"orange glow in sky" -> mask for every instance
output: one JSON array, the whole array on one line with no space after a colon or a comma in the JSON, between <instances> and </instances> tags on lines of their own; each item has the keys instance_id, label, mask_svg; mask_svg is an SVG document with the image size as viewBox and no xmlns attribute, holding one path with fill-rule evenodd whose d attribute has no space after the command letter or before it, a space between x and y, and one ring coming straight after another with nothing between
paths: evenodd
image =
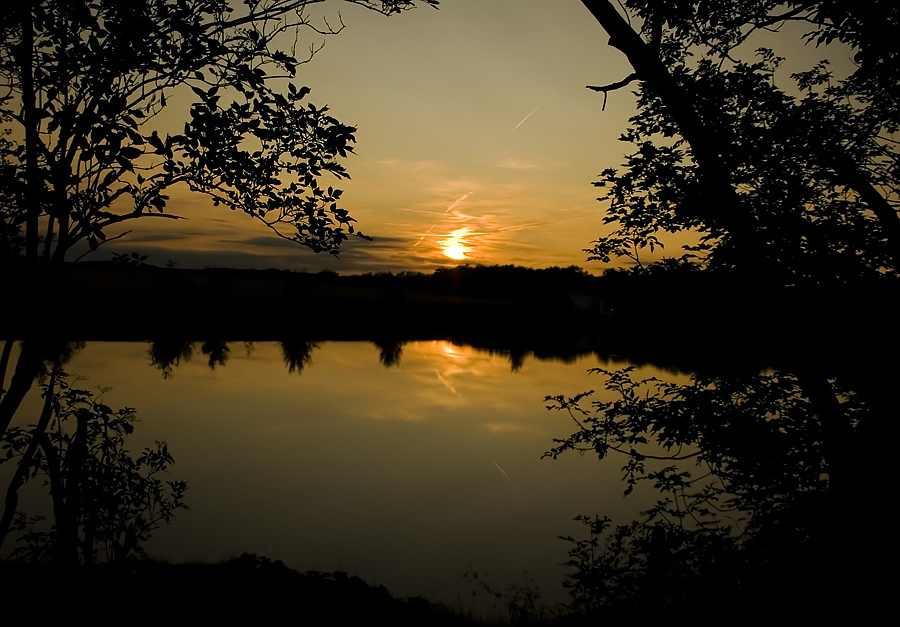
<instances>
[{"instance_id":1,"label":"orange glow in sky","mask_svg":"<svg viewBox=\"0 0 900 627\"><path fill-rule=\"evenodd\" d=\"M591 184L605 168L619 168L632 147L618 141L635 110L635 98L628 88L610 94L603 110L604 97L584 87L620 81L632 72L623 54L608 45L608 36L579 0L454 0L441 3L439 11L424 7L387 18L349 2L315 3L308 16L315 25L344 24L341 34L325 38L312 30L300 31L303 46L325 46L299 68L294 84L312 89L306 99L344 123L357 126L355 152L341 161L352 178L333 182L345 191L341 203L371 241L354 238L344 244L340 256L320 255L279 238L248 216L213 208L208 198L174 189L167 209L189 221L143 221L128 235L107 245L91 258L108 259L115 252L148 254L150 264L184 267L223 267L278 268L313 272L325 269L348 275L369 272L432 271L468 259L484 264L512 264L533 267L578 265L597 273L603 266L587 262L584 250L611 228L604 225L605 207ZM178 133L189 113L191 93L172 98L160 131ZM823 57L839 63L836 52L810 46L802 59L793 53L788 60L804 62L785 70L784 78ZM677 256L685 239L666 239L665 254Z\"/></svg>"},{"instance_id":2,"label":"orange glow in sky","mask_svg":"<svg viewBox=\"0 0 900 627\"><path fill-rule=\"evenodd\" d=\"M315 272L325 269L342 273L428 271L470 260L485 264L514 264L533 267L585 265L584 249L601 233L603 213L591 183L602 169L619 164L623 151L617 140L634 108L631 93L610 96L604 112L601 97L583 86L620 80L630 72L622 54L607 45L607 36L578 0L550 4L543 0L451 0L434 10L424 6L388 18L351 3L336 1L310 5L309 20L324 31L324 22L346 26L340 34L326 38L312 30L301 31L297 48L325 46L299 68L294 84L312 89L305 100L357 129L354 153L341 161L352 178L319 183L343 188L342 205L371 241L352 238L337 257L317 254L279 238L248 216L215 208L207 198L182 189L173 189L167 210L188 220L142 222L128 235L105 246L90 258L107 260L113 252L149 254L148 264L184 267L239 267L276 268ZM161 133L178 133L188 116L193 94L173 95L164 117L157 119Z\"/></svg>"},{"instance_id":3,"label":"orange glow in sky","mask_svg":"<svg viewBox=\"0 0 900 627\"><path fill-rule=\"evenodd\" d=\"M461 228L453 231L448 238L441 241L441 245L443 253L446 257L456 260L463 260L467 258L467 253L470 252L470 248L464 245L464 239L470 232L468 228Z\"/></svg>"}]
</instances>

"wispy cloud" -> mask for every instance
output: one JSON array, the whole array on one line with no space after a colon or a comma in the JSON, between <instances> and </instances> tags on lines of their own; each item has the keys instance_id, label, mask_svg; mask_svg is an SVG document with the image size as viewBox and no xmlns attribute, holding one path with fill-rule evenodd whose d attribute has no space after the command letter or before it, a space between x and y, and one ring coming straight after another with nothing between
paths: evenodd
<instances>
[{"instance_id":1,"label":"wispy cloud","mask_svg":"<svg viewBox=\"0 0 900 627\"><path fill-rule=\"evenodd\" d=\"M511 157L509 157L495 163L500 167L508 169L524 171L531 170L544 170L561 167L567 165L565 162L536 161L522 160Z\"/></svg>"},{"instance_id":2,"label":"wispy cloud","mask_svg":"<svg viewBox=\"0 0 900 627\"><path fill-rule=\"evenodd\" d=\"M546 165L529 161L523 161L512 158L508 158L499 162L498 165L503 168L518 170L531 170L544 169Z\"/></svg>"},{"instance_id":3,"label":"wispy cloud","mask_svg":"<svg viewBox=\"0 0 900 627\"><path fill-rule=\"evenodd\" d=\"M144 232L146 233L128 234L127 241L135 243L148 243L186 239L188 236L184 233L162 232Z\"/></svg>"},{"instance_id":4,"label":"wispy cloud","mask_svg":"<svg viewBox=\"0 0 900 627\"><path fill-rule=\"evenodd\" d=\"M474 193L474 190L473 190L462 195L452 202L443 213L445 215L451 213L465 201L470 195ZM434 229L441 221L438 221L431 225L431 226L414 245L414 247L418 246Z\"/></svg>"}]
</instances>

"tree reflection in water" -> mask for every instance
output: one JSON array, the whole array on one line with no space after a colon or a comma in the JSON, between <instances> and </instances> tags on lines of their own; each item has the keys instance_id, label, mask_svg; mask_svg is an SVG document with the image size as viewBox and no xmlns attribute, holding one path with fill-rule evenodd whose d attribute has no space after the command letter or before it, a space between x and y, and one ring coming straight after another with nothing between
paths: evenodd
<instances>
[{"instance_id":1,"label":"tree reflection in water","mask_svg":"<svg viewBox=\"0 0 900 627\"><path fill-rule=\"evenodd\" d=\"M5 505L0 525L0 546L11 533L18 536L9 558L29 561L49 561L63 566L90 565L100 562L122 564L143 555L143 545L162 522L169 522L175 511L186 507L183 498L187 485L184 481L163 481L161 477L174 461L166 444L161 442L134 457L125 447L126 437L134 431L135 410L129 406L115 411L103 402L104 389L98 394L73 386L61 366L62 358L57 358L45 383L41 385L43 406L38 422L28 427L10 427L1 435L5 455L0 461L16 465L6 493ZM43 516L30 516L18 510L18 492L26 483L41 476L49 488L54 524L42 527Z\"/></svg>"},{"instance_id":2,"label":"tree reflection in water","mask_svg":"<svg viewBox=\"0 0 900 627\"><path fill-rule=\"evenodd\" d=\"M551 433L540 401L542 391L598 362L586 355L579 364L527 361L521 372L510 374L509 354L501 349L492 353L443 342L382 342L403 361L386 369L381 351L371 342L329 344L316 351L312 342L262 342L247 356L240 343L228 342L226 366L210 368L200 340L161 345L91 342L65 370L92 382L71 385L93 389L94 381L114 387L102 402L114 408L136 405L145 421L130 440L136 453L156 439L167 439L178 460L176 478L190 478L190 512L175 517L176 524L156 534L146 550L174 561L217 561L235 551L259 552L301 569L344 569L366 578L375 577L399 594L432 594L444 599L471 591L462 576L470 564L499 578L516 578L527 568L556 599L562 599L561 547L554 537L577 510L582 490L560 491L558 474L539 458ZM36 419L37 383L15 424L22 427ZM597 477L572 470L566 485L597 485ZM30 486L22 495L23 510L36 514L40 503ZM305 366L300 377L290 371L286 356ZM148 349L154 356L171 355L171 363L157 358L149 369ZM527 516L536 502L543 503L541 516ZM493 460L512 476L519 489L512 487ZM417 579L408 584L403 578L414 571Z\"/></svg>"},{"instance_id":3,"label":"tree reflection in water","mask_svg":"<svg viewBox=\"0 0 900 627\"><path fill-rule=\"evenodd\" d=\"M687 386L650 379L634 380L632 367L614 372L595 370L607 378L605 387L617 397L611 401L591 401L592 391L572 397L548 397L549 408L569 412L578 430L544 455L555 458L568 451L591 452L601 460L610 455L622 455L626 495L642 483L652 487L660 496L640 521L617 525L607 516L578 516L588 529L587 538L568 537L571 573L567 584L576 609L588 615L618 616L687 610L700 602L725 609L762 600L793 609L810 603L809 613L824 613L834 607L835 598L853 604L866 592L873 573L866 565L872 556L859 551L859 531L847 526L847 517L856 514L867 478L856 457L857 429L877 417L876 408L836 380L782 372L749 376L710 377L695 375ZM871 549L880 541L875 539L865 544Z\"/></svg>"},{"instance_id":4,"label":"tree reflection in water","mask_svg":"<svg viewBox=\"0 0 900 627\"><path fill-rule=\"evenodd\" d=\"M579 611L610 614L682 608L697 601L698 590L729 603L755 596L771 599L793 595L822 598L822 580L846 581L846 569L853 567L848 529L841 526L872 490L860 490L863 465L857 453L860 429L878 415L878 405L854 380L844 376L823 377L812 366L756 374L696 375L689 384L659 381L635 370L597 372L607 378L605 389L593 395L551 397L552 406L571 413L578 430L548 453L549 457L584 448L601 459L623 455L626 491L660 493L648 504L646 517L633 523L628 512L616 514L619 527L604 517L581 517L589 532L586 538L570 536L571 593ZM234 381L223 372L215 375L221 386L209 397L196 378L210 376L206 363L186 363L201 342L153 343L152 362L169 378L177 367L186 370L173 381L156 381L175 396L177 387L190 394L155 412L176 415L200 429L214 416L218 439L233 426L243 447L266 449L266 459L282 459L285 449L298 460L271 491L307 495L310 477L331 476L326 484L337 497L337 513L375 506L385 469L375 465L382 432L370 429L375 424L395 429L398 415L428 421L436 407L453 408L453 430L464 430L463 415L484 411L482 430L495 427L506 402L499 371L516 380L518 398L548 384L533 378L530 366L511 376L504 364L511 351L484 353L436 341L432 347L389 340L375 343L383 367L365 371L366 347L354 348L335 359L323 350L315 369L285 388L303 391L304 412L298 412L295 395L275 401L273 373L308 368L317 343L304 340L260 347L272 369L249 371L250 363L234 364ZM69 383L57 381L53 396L70 434L62 444L68 460L77 458L79 409L89 410L95 424L116 421L126 431L125 415L104 406L102 399L78 389L65 406ZM240 386L274 397L257 435L249 434L242 422ZM345 409L330 409L322 433L313 429L302 416L319 412L319 397L356 399ZM78 542L86 544L85 526L95 525L95 544L110 535L99 519L121 519L126 509L90 518L80 514ZM241 355L224 342L205 342L201 349L213 368ZM418 489L432 481L390 474L393 489ZM577 497L550 506L563 522L580 510ZM327 447L314 454L303 446L329 441L350 442L346 456ZM26 456L32 430L12 431L16 455ZM105 541L111 560L135 544L124 537ZM390 431L390 445L411 474L425 471L395 448L404 448ZM350 371L333 369L336 362L352 364L369 386L361 394ZM318 529L298 514L284 517L309 535ZM388 520L393 524L407 516L428 517L423 503ZM363 433L370 459L351 442L351 433ZM455 459L453 489L463 489L460 465ZM121 359L121 353L104 350L98 364ZM362 475L353 465L355 457L370 465ZM328 389L316 388L323 376L335 379ZM87 503L87 497L58 492L66 499ZM160 393L147 387L141 406ZM191 398L204 409L192 413L185 401ZM508 427L529 428L519 415ZM517 350L511 360L522 361L529 351ZM542 439L532 447L535 460L543 448ZM474 472L472 481L484 486L486 478ZM236 475L249 470L231 461ZM302 466L297 450L312 458ZM434 441L435 431L416 428ZM114 448L124 449L124 431ZM135 363L147 360L135 349ZM358 494L366 494L364 502L351 501ZM284 416L274 416L283 401ZM373 396L375 389L394 394ZM272 557L284 558L282 546ZM427 465L437 463L432 450ZM428 447L416 439L411 447ZM565 352L556 362L571 360Z\"/></svg>"}]
</instances>

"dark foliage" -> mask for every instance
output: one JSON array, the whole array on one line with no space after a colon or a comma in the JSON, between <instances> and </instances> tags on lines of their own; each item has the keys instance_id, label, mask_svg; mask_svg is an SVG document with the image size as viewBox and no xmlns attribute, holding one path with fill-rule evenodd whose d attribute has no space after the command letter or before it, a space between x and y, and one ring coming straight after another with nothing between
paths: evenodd
<instances>
[{"instance_id":1,"label":"dark foliage","mask_svg":"<svg viewBox=\"0 0 900 627\"><path fill-rule=\"evenodd\" d=\"M0 255L7 256L23 248L30 262L37 260L42 239L44 258L59 261L80 241L94 248L123 234L111 232L139 217L178 218L167 211L168 190L179 183L261 221L278 235L318 251L338 252L341 243L356 232L347 211L338 205L342 191L320 181L325 174L341 179L348 175L340 161L352 151L355 131L305 99L310 90L294 83L299 65L308 61L288 46L304 30L316 37L336 33L326 22L317 25L307 12L314 0L209 0L75 1L46 0L11 4L2 16L0 50L0 120L5 136L0 143ZM196 101L183 113L183 131L169 133L161 115L178 97L192 92ZM388 15L415 6L411 0L350 1Z\"/></svg>"},{"instance_id":2,"label":"dark foliage","mask_svg":"<svg viewBox=\"0 0 900 627\"><path fill-rule=\"evenodd\" d=\"M205 624L226 625L267 624L285 621L313 625L462 626L479 624L420 598L396 599L382 586L370 586L360 579L342 572L326 573L313 572L301 573L287 568L283 563L254 555L245 555L222 564L192 564L174 565L146 562L127 569L102 567L84 571L78 579L37 565L0 564L0 574L8 584L5 590L19 601L7 614L11 619L26 619L40 606L42 620L88 620L95 625L121 625L123 615L133 625L194 625ZM46 590L53 590L53 603L47 603ZM45 582L43 588L32 585L37 580Z\"/></svg>"},{"instance_id":3,"label":"dark foliage","mask_svg":"<svg viewBox=\"0 0 900 627\"><path fill-rule=\"evenodd\" d=\"M10 531L20 534L10 556L13 560L46 561L64 565L106 563L124 564L144 555L142 546L160 524L169 522L176 511L186 507L182 499L188 485L182 481L164 481L160 478L174 461L164 442L135 456L124 447L127 438L134 430L135 410L131 408L113 410L92 392L70 386L66 374L57 370L42 388L45 402L40 422L27 428L8 428L2 441L6 462L16 461L17 469L7 494L4 520L3 537ZM49 488L55 522L49 529L40 527L38 520L19 513L17 521L11 524L20 485L39 476Z\"/></svg>"},{"instance_id":4,"label":"dark foliage","mask_svg":"<svg viewBox=\"0 0 900 627\"><path fill-rule=\"evenodd\" d=\"M597 185L605 190L606 222L614 227L589 250L592 259L608 262L615 257L627 257L641 268L640 251L660 247L662 234L692 230L697 242L685 254L711 268L761 274L777 284L849 282L896 271L900 253L900 219L897 212L897 106L900 78L891 41L900 33L900 13L895 2L819 2L629 1L623 7L641 28L634 31L609 2L584 0L611 37L611 44L626 53L638 82L638 111L622 138L635 148L622 169L606 169ZM826 61L785 78L779 70L783 59L771 50L752 46L759 33L786 28L792 23L802 24L809 46L840 42L855 55L857 70L848 76L836 75ZM596 89L607 92L615 86Z\"/></svg>"},{"instance_id":5,"label":"dark foliage","mask_svg":"<svg viewBox=\"0 0 900 627\"><path fill-rule=\"evenodd\" d=\"M626 495L635 489L652 490L660 496L640 521L616 525L607 517L579 517L590 532L586 538L567 537L572 572L568 583L576 611L589 615L624 616L639 610L650 614L684 610L699 602L724 609L760 598L777 599L793 612L798 606L811 613L824 612L837 601L848 606L873 578L870 555L847 553L835 543L860 542L834 514L851 511L862 495L858 482L865 479L853 454L855 429L878 413L855 393L828 381L827 392L840 399L837 419L849 426L840 450L834 446L834 416L826 416L807 378L782 372L766 375L707 378L695 376L691 384L677 385L652 379L635 381L630 368L617 372L602 372L614 400L589 402L592 391L573 398L551 397L551 408L569 412L579 429L546 454L552 457L574 450L604 458L611 455L622 458ZM834 592L841 596L822 606ZM861 543L871 549L880 540Z\"/></svg>"}]
</instances>

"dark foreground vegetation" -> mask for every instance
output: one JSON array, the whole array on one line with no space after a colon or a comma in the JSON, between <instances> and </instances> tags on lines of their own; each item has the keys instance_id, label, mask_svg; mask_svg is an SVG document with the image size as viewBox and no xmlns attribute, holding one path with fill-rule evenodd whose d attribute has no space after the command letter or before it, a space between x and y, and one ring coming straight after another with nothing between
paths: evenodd
<instances>
[{"instance_id":1,"label":"dark foreground vegetation","mask_svg":"<svg viewBox=\"0 0 900 627\"><path fill-rule=\"evenodd\" d=\"M605 621L635 621L642 624L700 610L742 624L767 618L775 612L784 619L812 621L843 614L873 618L877 590L862 591L862 582L840 589L822 581L829 571L820 560L795 562L789 571L769 571L770 579L750 579L762 572L732 571L737 562L718 564L716 573L695 571L696 560L676 553L650 577L644 577L631 592L611 601L602 610L586 613L572 607L547 608L526 589L498 593L495 609L486 611L447 607L420 597L394 598L384 586L373 586L348 573L297 572L276 561L250 554L219 564L170 564L145 560L126 567L102 566L72 571L34 563L0 562L0 574L8 603L4 614L11 621L36 621L40 624L87 621L92 625L233 625L285 623L299 625L357 625L463 627L498 625L579 627ZM804 557L794 550L792 558Z\"/></svg>"},{"instance_id":2,"label":"dark foreground vegetation","mask_svg":"<svg viewBox=\"0 0 900 627\"><path fill-rule=\"evenodd\" d=\"M537 269L512 266L459 266L426 274L409 272L340 276L329 271L315 274L273 270L185 269L97 262L31 269L18 263L0 268L0 279L12 298L0 313L0 332L9 338L40 337L62 340L277 341L371 340L394 343L428 339L448 339L482 348L565 358L592 352L607 355L626 354L633 363L655 363L686 371L740 363L748 371L779 364L787 353L817 359L838 349L848 357L864 359L896 343L894 296L897 282L891 276L851 284L774 286L738 272L704 272L687 265L644 272L610 271L596 277L576 267Z\"/></svg>"},{"instance_id":3,"label":"dark foreground vegetation","mask_svg":"<svg viewBox=\"0 0 900 627\"><path fill-rule=\"evenodd\" d=\"M129 568L102 567L73 573L33 564L0 563L6 598L16 599L10 619L37 620L43 625L54 621L75 622L85 620L94 625L227 625L272 624L278 621L299 625L409 625L461 626L478 624L473 620L419 598L396 599L382 586L370 586L360 579L343 573L298 572L265 558L246 554L222 564L186 564L174 565L152 562L137 563Z\"/></svg>"},{"instance_id":4,"label":"dark foreground vegetation","mask_svg":"<svg viewBox=\"0 0 900 627\"><path fill-rule=\"evenodd\" d=\"M342 277L334 273L312 274L270 270L266 271L222 269L187 270L105 263L82 263L30 270L23 265L2 270L9 293L26 295L1 314L21 333L44 328L38 320L47 310L60 309L56 330L70 339L148 339L178 333L195 339L212 335L227 339L281 339L290 334L300 334L312 339L367 339L384 333L408 340L431 334L477 333L481 328L494 332L515 323L518 328L541 334L541 324L572 315L576 310L571 294L598 292L597 279L576 268L539 270L511 267L461 267L426 275L417 273L381 274Z\"/></svg>"},{"instance_id":5,"label":"dark foreground vegetation","mask_svg":"<svg viewBox=\"0 0 900 627\"><path fill-rule=\"evenodd\" d=\"M0 265L0 278L10 299L1 314L5 329L16 328L21 336L36 329L46 334L46 314L55 312L54 332L72 339L146 339L170 334L173 329L196 338L212 333L226 334L229 338L280 339L303 324L310 339L368 339L385 330L405 339L441 333L490 331L492 335L512 324L517 330L540 335L565 331L543 328L552 322L576 322L582 332L604 318L659 326L664 318L674 326L696 321L695 326L716 329L747 322L755 327L801 315L824 323L856 312L888 317L895 280L891 277L850 284L780 285L762 281L753 273L699 271L694 265L682 264L642 272L608 271L597 277L577 267L536 269L517 266L463 265L426 274L417 272L383 273L343 276L325 271L315 274L281 270L181 269L107 262L91 262L33 267L12 260Z\"/></svg>"}]
</instances>

